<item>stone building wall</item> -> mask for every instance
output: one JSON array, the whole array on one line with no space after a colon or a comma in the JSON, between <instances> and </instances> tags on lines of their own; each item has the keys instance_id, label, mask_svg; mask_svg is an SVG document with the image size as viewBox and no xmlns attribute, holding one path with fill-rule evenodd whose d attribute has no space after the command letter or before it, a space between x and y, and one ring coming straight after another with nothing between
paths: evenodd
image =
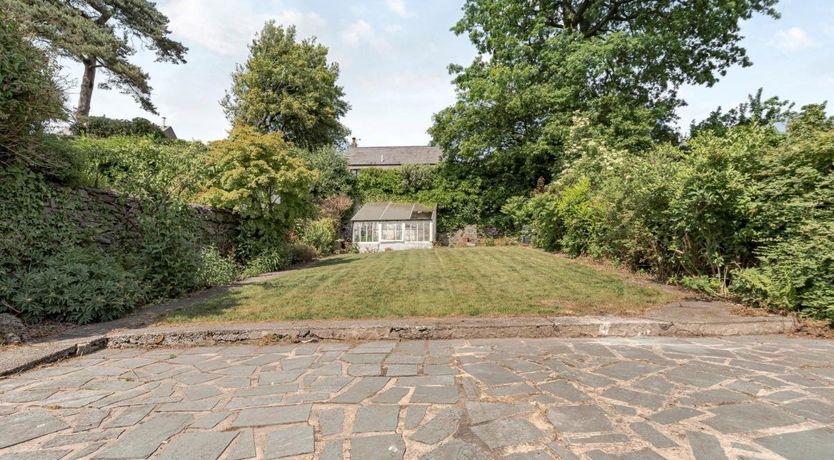
<instances>
[{"instance_id":1,"label":"stone building wall","mask_svg":"<svg viewBox=\"0 0 834 460\"><path fill-rule=\"evenodd\" d=\"M141 238L141 227L139 221L143 204L140 200L127 198L111 190L91 188L69 188L61 186L55 186L57 198L46 204L46 213L63 213L94 241L106 247L117 249L121 246L134 244L137 239ZM195 216L196 230L194 244L198 246L214 245L224 253L232 249L238 235L240 221L237 215L231 212L206 206L193 204L188 206Z\"/></svg>"}]
</instances>

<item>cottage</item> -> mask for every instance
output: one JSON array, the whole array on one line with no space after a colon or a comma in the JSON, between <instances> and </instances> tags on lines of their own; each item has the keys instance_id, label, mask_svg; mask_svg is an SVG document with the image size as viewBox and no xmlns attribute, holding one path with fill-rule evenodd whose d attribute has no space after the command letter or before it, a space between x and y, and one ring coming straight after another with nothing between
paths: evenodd
<instances>
[{"instance_id":1,"label":"cottage","mask_svg":"<svg viewBox=\"0 0 834 460\"><path fill-rule=\"evenodd\" d=\"M375 168L386 169L398 168L404 165L435 165L439 163L441 156L441 151L438 147L424 146L401 146L379 147L359 147L353 142L347 151L346 155L350 171L356 174L363 169Z\"/></svg>"},{"instance_id":2,"label":"cottage","mask_svg":"<svg viewBox=\"0 0 834 460\"><path fill-rule=\"evenodd\" d=\"M414 249L432 249L436 234L436 208L413 203L374 202L363 205L351 220L352 225L353 243L357 245L360 252L375 252L389 250Z\"/></svg>"}]
</instances>

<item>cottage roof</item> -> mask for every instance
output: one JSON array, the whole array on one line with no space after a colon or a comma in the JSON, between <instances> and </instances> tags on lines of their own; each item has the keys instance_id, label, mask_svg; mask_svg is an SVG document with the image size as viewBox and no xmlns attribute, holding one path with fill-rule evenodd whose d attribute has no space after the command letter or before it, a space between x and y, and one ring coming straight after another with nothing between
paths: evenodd
<instances>
[{"instance_id":1,"label":"cottage roof","mask_svg":"<svg viewBox=\"0 0 834 460\"><path fill-rule=\"evenodd\" d=\"M347 150L346 155L350 166L395 166L407 164L427 164L431 165L439 163L441 155L441 151L439 148L430 146L392 146L388 147L351 147Z\"/></svg>"},{"instance_id":2,"label":"cottage roof","mask_svg":"<svg viewBox=\"0 0 834 460\"><path fill-rule=\"evenodd\" d=\"M354 221L396 221L419 220L431 220L435 211L435 209L416 203L398 203L390 202L377 202L367 203L360 208L351 220Z\"/></svg>"}]
</instances>

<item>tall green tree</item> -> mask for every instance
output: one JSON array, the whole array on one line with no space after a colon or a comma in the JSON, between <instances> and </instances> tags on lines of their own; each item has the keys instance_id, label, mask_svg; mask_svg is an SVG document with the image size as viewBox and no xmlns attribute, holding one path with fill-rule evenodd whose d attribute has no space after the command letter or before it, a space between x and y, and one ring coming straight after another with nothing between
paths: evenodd
<instances>
[{"instance_id":1,"label":"tall green tree","mask_svg":"<svg viewBox=\"0 0 834 460\"><path fill-rule=\"evenodd\" d=\"M48 55L25 38L14 22L9 20L4 11L0 10L0 166L14 159L21 159L28 163L38 163L37 148L45 125L48 121L65 117L62 92L56 81L56 69Z\"/></svg>"},{"instance_id":2,"label":"tall green tree","mask_svg":"<svg viewBox=\"0 0 834 460\"><path fill-rule=\"evenodd\" d=\"M156 114L156 109L150 99L151 91L148 74L137 65L129 62L139 46L155 52L158 61L179 64L185 62L186 47L169 37L168 18L156 9L156 4L148 0L1 0L1 4L10 11L12 18L21 23L23 30L47 44L61 55L81 63L84 68L78 103L75 113L77 118L89 116L92 96L99 68L107 78L98 85L102 90L115 88L133 97L142 108Z\"/></svg>"},{"instance_id":3,"label":"tall green tree","mask_svg":"<svg viewBox=\"0 0 834 460\"><path fill-rule=\"evenodd\" d=\"M297 41L295 26L284 28L270 20L251 44L249 57L245 64L239 65L233 76L233 85L221 103L230 121L235 125L249 125L264 133L281 132L285 139L302 148L310 150L324 147L344 144L349 131L339 120L351 109L344 97L343 88L337 84L339 73L339 64L327 62L328 49L316 41L315 37Z\"/></svg>"},{"instance_id":4,"label":"tall green tree","mask_svg":"<svg viewBox=\"0 0 834 460\"><path fill-rule=\"evenodd\" d=\"M509 195L527 193L541 177L547 181L569 161L562 151L575 115L589 120L592 126L618 147L633 150L644 148L657 140L674 140L675 109L683 104L676 91L683 84L713 85L733 65L747 66L751 63L741 43L740 23L758 13L778 17L773 0L465 0L462 19L452 29L458 34L467 34L479 53L469 66L450 66L457 92L457 103L437 114L430 134L445 153L446 164L461 174L490 178L484 197L498 208Z\"/></svg>"},{"instance_id":5,"label":"tall green tree","mask_svg":"<svg viewBox=\"0 0 834 460\"><path fill-rule=\"evenodd\" d=\"M774 127L778 124L784 124L794 115L793 108L795 104L789 101L783 100L776 96L763 100L763 89L760 88L756 93L748 95L747 101L739 104L738 106L725 111L720 106L705 119L698 122L693 121L690 126L690 137L695 137L705 132L709 132L721 136L734 126L754 125Z\"/></svg>"}]
</instances>

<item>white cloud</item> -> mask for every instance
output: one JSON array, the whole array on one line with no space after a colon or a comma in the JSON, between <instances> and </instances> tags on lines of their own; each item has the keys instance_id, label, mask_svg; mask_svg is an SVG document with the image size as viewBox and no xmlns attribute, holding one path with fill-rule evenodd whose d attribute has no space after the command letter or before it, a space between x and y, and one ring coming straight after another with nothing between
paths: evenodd
<instances>
[{"instance_id":1,"label":"white cloud","mask_svg":"<svg viewBox=\"0 0 834 460\"><path fill-rule=\"evenodd\" d=\"M402 25L396 24L390 24L385 26L384 31L389 34L393 34L401 32L403 29Z\"/></svg>"},{"instance_id":2,"label":"white cloud","mask_svg":"<svg viewBox=\"0 0 834 460\"><path fill-rule=\"evenodd\" d=\"M347 46L353 48L357 48L364 45L368 45L378 50L384 51L389 49L390 45L385 38L380 36L376 31L371 24L364 20L360 19L350 24L342 33L342 39Z\"/></svg>"},{"instance_id":3,"label":"white cloud","mask_svg":"<svg viewBox=\"0 0 834 460\"><path fill-rule=\"evenodd\" d=\"M402 17L407 17L411 15L411 14L406 5L404 0L385 0L387 7L392 11Z\"/></svg>"},{"instance_id":4,"label":"white cloud","mask_svg":"<svg viewBox=\"0 0 834 460\"><path fill-rule=\"evenodd\" d=\"M303 37L317 35L326 28L326 21L317 13L287 10L272 14L257 13L249 2L229 2L225 0L172 0L162 8L171 21L170 28L175 35L195 44L202 46L215 53L232 56L245 54L246 47L267 20L272 19L283 25L296 25L299 35Z\"/></svg>"},{"instance_id":5,"label":"white cloud","mask_svg":"<svg viewBox=\"0 0 834 460\"><path fill-rule=\"evenodd\" d=\"M795 51L815 46L816 44L815 40L804 30L798 27L792 27L786 30L781 30L777 32L772 42L773 45L785 51Z\"/></svg>"}]
</instances>

